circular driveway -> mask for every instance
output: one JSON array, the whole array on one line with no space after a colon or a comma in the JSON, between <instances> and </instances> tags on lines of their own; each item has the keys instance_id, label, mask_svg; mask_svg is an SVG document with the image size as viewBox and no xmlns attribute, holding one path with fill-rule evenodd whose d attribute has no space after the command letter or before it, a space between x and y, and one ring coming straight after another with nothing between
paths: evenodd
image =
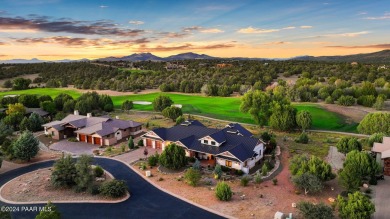
<instances>
[{"instance_id":1,"label":"circular driveway","mask_svg":"<svg viewBox=\"0 0 390 219\"><path fill-rule=\"evenodd\" d=\"M67 204L55 203L61 213L62 218L67 219L117 219L126 218L133 219L166 218L170 219L179 218L194 218L199 219L206 218L210 219L223 217L197 207L161 191L149 183L123 163L111 159L101 158L94 158L94 163L100 165L112 174L116 179L125 180L132 196L124 202L112 204L90 203L71 203ZM33 164L29 166L16 169L0 175L0 186L12 179L23 174L40 168L44 168L52 166L54 161L49 161L41 163ZM33 219L38 213L37 211L29 212L23 211L13 212L13 218L22 219ZM19 205L14 205L0 202L0 205L11 206L22 206L26 207L33 206L44 206L43 204Z\"/></svg>"}]
</instances>

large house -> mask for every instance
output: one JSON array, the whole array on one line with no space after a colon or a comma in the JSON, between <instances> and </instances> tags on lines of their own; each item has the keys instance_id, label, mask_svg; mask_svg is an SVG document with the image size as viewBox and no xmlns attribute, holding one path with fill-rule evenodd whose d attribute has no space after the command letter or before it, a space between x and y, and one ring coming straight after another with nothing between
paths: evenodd
<instances>
[{"instance_id":1,"label":"large house","mask_svg":"<svg viewBox=\"0 0 390 219\"><path fill-rule=\"evenodd\" d=\"M195 157L202 160L210 160L221 165L248 173L250 168L254 167L256 163L260 161L263 156L264 150L264 142L257 138L253 137L253 134L239 124L230 124L222 129L217 129L205 127L203 124L196 120L189 121L186 121L179 125L174 126L170 128L157 128L142 135L145 146L164 150L165 147L171 143L174 143L184 148L188 157Z\"/></svg>"},{"instance_id":2,"label":"large house","mask_svg":"<svg viewBox=\"0 0 390 219\"><path fill-rule=\"evenodd\" d=\"M380 165L383 169L385 175L390 176L390 137L383 137L383 143L381 143L375 142L371 150L371 151L375 153L376 160Z\"/></svg>"},{"instance_id":3,"label":"large house","mask_svg":"<svg viewBox=\"0 0 390 219\"><path fill-rule=\"evenodd\" d=\"M89 113L85 116L79 115L77 109L74 114L70 114L60 121L53 121L43 125L45 134L51 135L53 139L59 140L71 137L76 137L80 141L103 146L113 145L122 139L139 134L142 130L142 124L137 122L110 118L110 116L94 117Z\"/></svg>"}]
</instances>

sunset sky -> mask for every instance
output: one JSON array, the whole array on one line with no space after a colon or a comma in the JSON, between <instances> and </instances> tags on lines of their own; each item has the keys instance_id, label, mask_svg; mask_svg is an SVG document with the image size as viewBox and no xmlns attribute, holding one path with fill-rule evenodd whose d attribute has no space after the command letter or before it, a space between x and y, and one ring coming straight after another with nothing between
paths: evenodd
<instances>
[{"instance_id":1,"label":"sunset sky","mask_svg":"<svg viewBox=\"0 0 390 219\"><path fill-rule=\"evenodd\" d=\"M339 55L372 52L390 48L390 0L335 0L331 1L303 0L194 0L190 1L112 0L0 0L0 60L20 58L27 59L36 58L48 60L92 58L129 55L133 53L149 52L162 57L185 52L203 53L214 56L225 57L249 57L282 58L304 55Z\"/></svg>"}]
</instances>

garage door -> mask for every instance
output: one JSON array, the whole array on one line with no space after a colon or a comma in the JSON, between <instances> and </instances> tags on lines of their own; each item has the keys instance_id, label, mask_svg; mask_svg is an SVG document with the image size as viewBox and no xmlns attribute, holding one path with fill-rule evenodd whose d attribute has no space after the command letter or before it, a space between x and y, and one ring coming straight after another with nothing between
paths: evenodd
<instances>
[{"instance_id":1,"label":"garage door","mask_svg":"<svg viewBox=\"0 0 390 219\"><path fill-rule=\"evenodd\" d=\"M85 142L86 136L85 135L81 135L80 133L79 137L81 142Z\"/></svg>"},{"instance_id":2,"label":"garage door","mask_svg":"<svg viewBox=\"0 0 390 219\"><path fill-rule=\"evenodd\" d=\"M160 141L156 141L155 145L156 143L156 149L162 149L162 142Z\"/></svg>"},{"instance_id":3,"label":"garage door","mask_svg":"<svg viewBox=\"0 0 390 219\"><path fill-rule=\"evenodd\" d=\"M92 143L92 136L87 136L87 141L88 143Z\"/></svg>"},{"instance_id":4,"label":"garage door","mask_svg":"<svg viewBox=\"0 0 390 219\"><path fill-rule=\"evenodd\" d=\"M146 146L148 147L152 147L152 140L150 139L146 139Z\"/></svg>"},{"instance_id":5,"label":"garage door","mask_svg":"<svg viewBox=\"0 0 390 219\"><path fill-rule=\"evenodd\" d=\"M101 145L101 138L97 137L94 137L94 144Z\"/></svg>"}]
</instances>

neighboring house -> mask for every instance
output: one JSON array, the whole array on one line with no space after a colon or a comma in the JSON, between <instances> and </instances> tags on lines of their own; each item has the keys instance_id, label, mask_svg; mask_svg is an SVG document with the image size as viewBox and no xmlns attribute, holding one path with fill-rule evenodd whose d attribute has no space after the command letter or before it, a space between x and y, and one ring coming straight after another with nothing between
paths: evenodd
<instances>
[{"instance_id":1,"label":"neighboring house","mask_svg":"<svg viewBox=\"0 0 390 219\"><path fill-rule=\"evenodd\" d=\"M145 146L164 150L165 147L171 143L174 143L184 148L186 152L186 156L195 157L199 159L210 160L221 165L248 173L251 168L263 158L264 148L264 142L257 138L253 137L253 134L240 125L231 123L222 129L217 129L205 127L203 124L196 120L192 120L190 121L186 121L179 125L174 126L170 128L157 128L150 131L142 136Z\"/></svg>"},{"instance_id":2,"label":"neighboring house","mask_svg":"<svg viewBox=\"0 0 390 219\"><path fill-rule=\"evenodd\" d=\"M379 143L375 142L371 151L375 153L376 160L380 165L383 169L384 173L384 175L390 176L390 137L383 137L383 143Z\"/></svg>"},{"instance_id":3,"label":"neighboring house","mask_svg":"<svg viewBox=\"0 0 390 219\"><path fill-rule=\"evenodd\" d=\"M43 118L45 118L49 116L50 114L46 111L40 108L26 108L26 111L25 116L29 116L33 113L36 113L37 114Z\"/></svg>"},{"instance_id":4,"label":"neighboring house","mask_svg":"<svg viewBox=\"0 0 390 219\"><path fill-rule=\"evenodd\" d=\"M87 116L79 115L77 109L74 114L69 115L60 121L54 121L43 125L46 134L51 135L53 139L59 140L71 137L76 137L80 141L103 146L113 145L122 139L139 134L142 130L142 124L137 122L110 118L109 116L93 117L89 112Z\"/></svg>"}]
</instances>

